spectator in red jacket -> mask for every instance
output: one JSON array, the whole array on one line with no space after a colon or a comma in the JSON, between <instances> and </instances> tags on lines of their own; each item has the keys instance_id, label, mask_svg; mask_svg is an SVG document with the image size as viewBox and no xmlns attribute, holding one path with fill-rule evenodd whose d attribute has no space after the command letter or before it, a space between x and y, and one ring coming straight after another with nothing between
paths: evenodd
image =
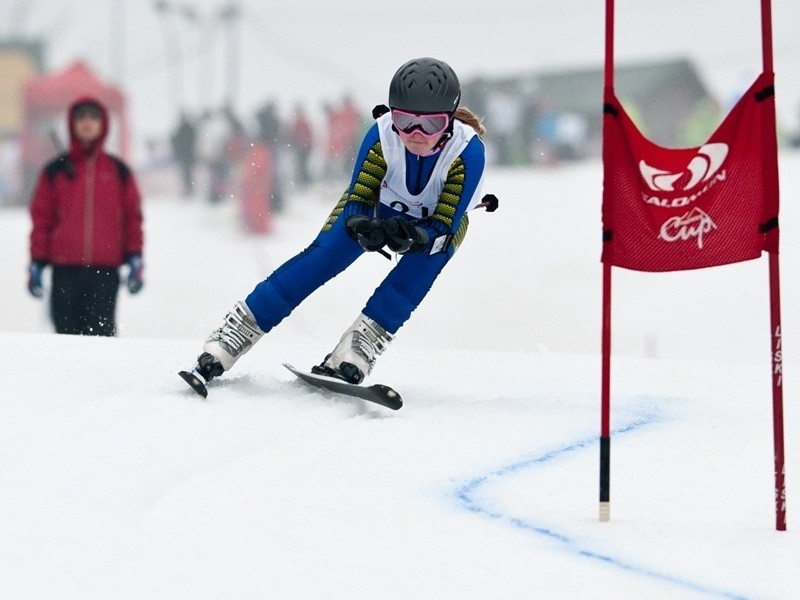
<instances>
[{"instance_id":1,"label":"spectator in red jacket","mask_svg":"<svg viewBox=\"0 0 800 600\"><path fill-rule=\"evenodd\" d=\"M45 166L39 177L30 208L33 226L30 238L31 263L29 269L28 290L37 298L43 297L42 273L47 264L52 267L51 313L57 333L111 336L116 334L116 302L120 279L118 268L127 263L126 284L131 294L139 293L143 284L142 254L143 240L140 196L133 174L126 164L102 149L108 130L108 115L104 106L94 98L84 97L73 103L68 112L70 149Z\"/></svg>"}]
</instances>

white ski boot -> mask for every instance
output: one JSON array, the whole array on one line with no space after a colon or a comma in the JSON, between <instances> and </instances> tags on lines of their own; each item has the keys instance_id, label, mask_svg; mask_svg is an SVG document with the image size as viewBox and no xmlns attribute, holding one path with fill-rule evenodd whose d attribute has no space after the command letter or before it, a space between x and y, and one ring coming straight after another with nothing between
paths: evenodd
<instances>
[{"instance_id":1,"label":"white ski boot","mask_svg":"<svg viewBox=\"0 0 800 600\"><path fill-rule=\"evenodd\" d=\"M257 324L253 315L245 303L240 301L226 314L223 324L209 335L203 347L204 352L199 356L196 370L205 378L207 382L229 370L240 357L249 351L254 344L265 334Z\"/></svg>"},{"instance_id":2,"label":"white ski boot","mask_svg":"<svg viewBox=\"0 0 800 600\"><path fill-rule=\"evenodd\" d=\"M322 364L313 368L312 372L336 377L355 384L361 383L371 372L378 356L383 353L394 336L388 332L375 321L361 314L350 328L345 331L333 352L326 357Z\"/></svg>"}]
</instances>

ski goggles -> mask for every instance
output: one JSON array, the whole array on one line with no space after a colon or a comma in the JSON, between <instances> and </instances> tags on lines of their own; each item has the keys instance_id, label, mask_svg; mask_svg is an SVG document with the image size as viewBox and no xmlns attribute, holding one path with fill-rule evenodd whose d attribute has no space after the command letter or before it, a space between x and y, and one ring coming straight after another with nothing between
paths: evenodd
<instances>
[{"instance_id":1,"label":"ski goggles","mask_svg":"<svg viewBox=\"0 0 800 600\"><path fill-rule=\"evenodd\" d=\"M391 110L393 124L401 134L409 135L416 131L420 132L424 137L435 137L441 135L447 128L450 122L450 113L444 113L416 114L396 109Z\"/></svg>"}]
</instances>

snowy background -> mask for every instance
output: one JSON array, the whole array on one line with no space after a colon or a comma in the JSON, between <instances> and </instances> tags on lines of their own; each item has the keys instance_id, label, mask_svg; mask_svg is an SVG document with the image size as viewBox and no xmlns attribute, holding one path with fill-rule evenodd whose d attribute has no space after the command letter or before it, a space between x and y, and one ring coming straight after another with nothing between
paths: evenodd
<instances>
[{"instance_id":1,"label":"snowy background","mask_svg":"<svg viewBox=\"0 0 800 600\"><path fill-rule=\"evenodd\" d=\"M342 190L318 186L292 198L267 238L244 235L236 202L211 207L200 199L146 198L146 284L140 296L121 295L119 339L97 339L51 335L42 303L28 296L24 286L29 220L23 209L0 212L0 280L4 281L0 329L0 363L5 367L0 406L0 598L35 598L696 598L791 599L800 594L798 480L798 298L800 155L785 153L781 158L788 531L775 532L766 259L703 271L654 275L615 270L611 522L597 520L600 371L600 163L534 171L490 170L485 188L501 197L500 211L474 215L467 239L426 300L381 359L371 378L401 390L406 404L398 413L310 390L281 368L282 361L308 367L326 355L391 264L376 254L364 256L352 269L323 287L211 388L208 402L198 398L175 374L192 364L205 336L262 277L312 239Z\"/></svg>"},{"instance_id":2,"label":"snowy background","mask_svg":"<svg viewBox=\"0 0 800 600\"><path fill-rule=\"evenodd\" d=\"M120 83L130 94L131 120L139 156L146 138L162 135L176 124L180 108L198 111L231 99L241 115L249 115L268 99L274 98L285 116L299 100L318 113L323 102L337 102L349 92L364 112L386 101L387 83L397 67L413 56L437 56L449 62L462 79L602 66L604 46L604 0L506 0L494 6L483 0L405 0L401 3L366 0L285 0L281 1L237 0L242 16L230 30L219 17L231 0L164 0L167 11L156 11L156 1L83 0L79 8L57 0L13 0L0 3L0 36L46 37L48 66L59 70L77 59L86 60L101 76ZM724 105L751 83L761 68L760 2L756 0L616 0L615 54L618 64L685 57L693 60L711 91ZM800 79L795 75L800 58L800 3L795 0L772 0L774 51L778 117L788 131L800 129Z\"/></svg>"}]
</instances>

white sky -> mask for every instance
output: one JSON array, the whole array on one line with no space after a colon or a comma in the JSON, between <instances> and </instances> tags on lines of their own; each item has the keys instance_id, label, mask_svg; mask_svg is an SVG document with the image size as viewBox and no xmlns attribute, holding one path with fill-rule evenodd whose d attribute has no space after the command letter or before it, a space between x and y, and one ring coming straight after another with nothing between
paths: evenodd
<instances>
[{"instance_id":1,"label":"white sky","mask_svg":"<svg viewBox=\"0 0 800 600\"><path fill-rule=\"evenodd\" d=\"M297 0L267 3L256 0L243 0L239 52L240 60L237 105L245 116L266 99L274 96L286 113L298 99L316 108L324 101L336 100L351 92L364 110L384 101L389 78L398 66L413 56L432 55L446 59L463 78L566 67L602 65L604 8L603 0L511 0L492 4L473 0L378 2L370 0ZM151 1L87 0L79 6L50 0L16 0L0 5L0 33L44 34L50 42L48 55L51 66L59 68L78 58L89 61L102 75L120 80L130 93L134 130L138 137L160 133L174 124L179 103L193 109L222 100L236 79L231 75L224 32L220 25L209 34L207 28L224 4L223 0L172 0L171 6L193 7L203 20L200 27L175 14L161 20ZM617 0L616 62L686 55L695 60L707 82L722 100L753 79L761 64L759 1L716 0ZM800 38L796 35L800 6L796 0L772 0L778 113L788 127L795 127L800 103L800 79L795 75L800 60ZM181 57L168 64L166 56Z\"/></svg>"}]
</instances>

